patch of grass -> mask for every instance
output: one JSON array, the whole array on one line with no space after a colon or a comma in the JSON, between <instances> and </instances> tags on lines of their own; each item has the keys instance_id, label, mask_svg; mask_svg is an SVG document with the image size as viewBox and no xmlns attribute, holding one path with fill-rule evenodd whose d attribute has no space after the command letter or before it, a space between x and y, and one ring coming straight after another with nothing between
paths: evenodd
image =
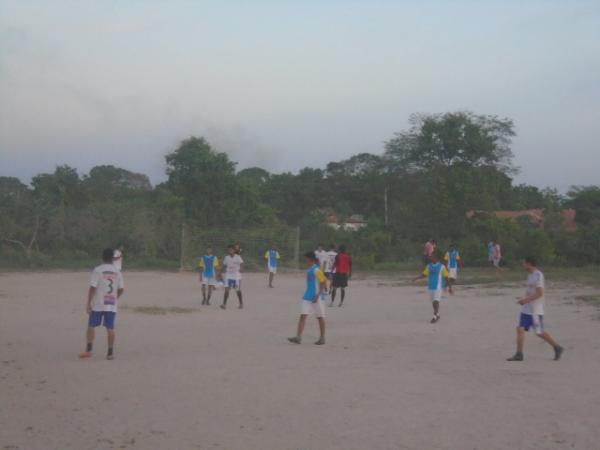
<instances>
[{"instance_id":1,"label":"patch of grass","mask_svg":"<svg viewBox=\"0 0 600 450\"><path fill-rule=\"evenodd\" d=\"M182 314L193 313L195 310L191 308L173 307L147 306L136 306L134 307L122 306L121 309L128 310L138 313L152 315L165 315L170 313L177 314Z\"/></svg>"}]
</instances>

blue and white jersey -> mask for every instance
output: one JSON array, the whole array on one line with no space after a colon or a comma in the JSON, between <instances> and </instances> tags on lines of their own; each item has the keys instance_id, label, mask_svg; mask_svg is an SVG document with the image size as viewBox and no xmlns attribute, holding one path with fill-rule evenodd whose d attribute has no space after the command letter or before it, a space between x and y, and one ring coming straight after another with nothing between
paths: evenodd
<instances>
[{"instance_id":1,"label":"blue and white jersey","mask_svg":"<svg viewBox=\"0 0 600 450\"><path fill-rule=\"evenodd\" d=\"M307 285L303 300L309 301L313 301L319 293L321 284L326 282L326 278L324 274L321 270L319 264L315 264L308 269L306 281Z\"/></svg>"},{"instance_id":2,"label":"blue and white jersey","mask_svg":"<svg viewBox=\"0 0 600 450\"><path fill-rule=\"evenodd\" d=\"M206 255L202 257L199 265L202 270L202 274L204 278L215 278L216 274L216 267L218 267L219 263L218 257L214 255Z\"/></svg>"},{"instance_id":3,"label":"blue and white jersey","mask_svg":"<svg viewBox=\"0 0 600 450\"><path fill-rule=\"evenodd\" d=\"M448 277L449 274L447 268L440 262L428 264L423 273L424 276L428 277L428 289L431 291L439 291L443 290L444 286L444 279Z\"/></svg>"},{"instance_id":4,"label":"blue and white jersey","mask_svg":"<svg viewBox=\"0 0 600 450\"><path fill-rule=\"evenodd\" d=\"M280 256L277 250L268 250L265 254L265 259L267 259L268 265L269 267L273 268L277 268L278 262L280 258Z\"/></svg>"},{"instance_id":5,"label":"blue and white jersey","mask_svg":"<svg viewBox=\"0 0 600 450\"><path fill-rule=\"evenodd\" d=\"M448 264L448 268L453 269L459 268L458 267L458 262L459 262L461 258L459 253L458 250L453 250L448 252L447 252L444 259Z\"/></svg>"}]
</instances>

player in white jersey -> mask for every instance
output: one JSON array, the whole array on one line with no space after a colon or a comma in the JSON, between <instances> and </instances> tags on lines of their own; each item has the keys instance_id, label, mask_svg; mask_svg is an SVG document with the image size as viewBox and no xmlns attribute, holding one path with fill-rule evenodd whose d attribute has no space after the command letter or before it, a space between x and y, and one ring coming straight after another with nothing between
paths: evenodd
<instances>
[{"instance_id":1,"label":"player in white jersey","mask_svg":"<svg viewBox=\"0 0 600 450\"><path fill-rule=\"evenodd\" d=\"M325 249L323 244L319 244L316 251L314 252L321 270L323 271L324 270L324 266L327 258L327 253Z\"/></svg>"},{"instance_id":2,"label":"player in white jersey","mask_svg":"<svg viewBox=\"0 0 600 450\"><path fill-rule=\"evenodd\" d=\"M332 284L333 276L335 269L335 264L336 258L338 253L336 252L334 244L330 244L329 249L326 253L326 258L323 270L327 280L326 284L327 286L326 292L330 294L332 289Z\"/></svg>"},{"instance_id":3,"label":"player in white jersey","mask_svg":"<svg viewBox=\"0 0 600 450\"><path fill-rule=\"evenodd\" d=\"M243 302L241 288L241 269L243 262L244 262L239 253L236 252L236 245L228 245L228 255L223 258L222 271L225 271L224 279L225 287L223 302L220 309L226 309L226 305L229 297L229 293L231 288L235 289L239 302L239 309L243 309Z\"/></svg>"},{"instance_id":4,"label":"player in white jersey","mask_svg":"<svg viewBox=\"0 0 600 450\"><path fill-rule=\"evenodd\" d=\"M95 328L102 325L107 329L108 343L107 359L112 360L114 357L114 348L115 334L114 330L118 300L122 295L124 291L124 286L122 274L113 264L114 253L113 249L104 249L102 257L103 263L95 268L92 273L89 285L86 309L88 316L88 326L86 336L87 341L85 352L80 354L80 358L89 358L92 356L93 344L95 336Z\"/></svg>"},{"instance_id":5,"label":"player in white jersey","mask_svg":"<svg viewBox=\"0 0 600 450\"><path fill-rule=\"evenodd\" d=\"M554 350L554 360L559 360L564 350L544 329L543 316L544 318L544 306L545 282L543 273L537 269L536 260L530 256L524 259L523 267L529 273L527 281L527 288L525 297L519 299L517 303L522 306L519 321L517 328L517 350L514 356L506 360L511 361L523 361L524 357L523 353L525 334L530 328L534 328L535 334L552 346Z\"/></svg>"}]
</instances>

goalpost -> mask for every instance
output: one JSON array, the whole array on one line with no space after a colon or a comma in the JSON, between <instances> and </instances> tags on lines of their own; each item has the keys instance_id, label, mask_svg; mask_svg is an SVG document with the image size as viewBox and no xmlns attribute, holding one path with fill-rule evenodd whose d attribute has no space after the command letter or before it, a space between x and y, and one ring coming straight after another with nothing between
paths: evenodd
<instances>
[{"instance_id":1,"label":"goalpost","mask_svg":"<svg viewBox=\"0 0 600 450\"><path fill-rule=\"evenodd\" d=\"M221 259L226 255L228 244L240 244L242 251L241 255L244 260L246 270L253 271L263 270L266 266L265 252L274 245L281 255L280 268L299 269L300 235L300 227L295 228L283 226L249 228L241 229L213 228L203 228L183 223L181 230L181 241L180 270L197 270L199 258L205 254L207 247L212 247L213 253Z\"/></svg>"}]
</instances>

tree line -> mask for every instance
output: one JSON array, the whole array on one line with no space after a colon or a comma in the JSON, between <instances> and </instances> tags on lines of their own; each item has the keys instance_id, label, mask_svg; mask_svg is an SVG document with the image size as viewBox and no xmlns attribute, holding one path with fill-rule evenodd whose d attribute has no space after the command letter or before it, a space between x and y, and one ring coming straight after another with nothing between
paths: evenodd
<instances>
[{"instance_id":1,"label":"tree line","mask_svg":"<svg viewBox=\"0 0 600 450\"><path fill-rule=\"evenodd\" d=\"M305 168L296 173L272 173L258 166L237 171L236 163L201 137L188 137L164 157L167 180L153 187L148 176L110 165L97 166L82 176L74 168L61 164L53 172L36 175L28 184L14 177L0 176L0 263L5 266L59 266L94 259L106 245L125 244L129 256L143 266L174 266L180 257L182 223L205 229L250 229L271 228L280 226L301 227L303 245L309 248L319 242L345 242L354 253L358 266L379 269L395 262L417 260L424 241L434 237L443 246L455 241L469 264L483 264L486 256L485 243L491 239L502 243L509 264L526 255L535 256L547 264L600 264L600 186L573 187L565 196L556 191L512 182L516 171L511 145L515 124L509 119L463 111L431 115L412 115L408 128L387 140L382 153L361 153L341 161L331 162L324 168ZM520 210L542 208L545 218L543 227L524 218L512 222L487 213L468 217L468 211ZM358 231L335 230L323 223L329 212L343 218L357 213L365 217L369 225ZM576 209L577 231L567 231L562 225L562 209Z\"/></svg>"}]
</instances>

